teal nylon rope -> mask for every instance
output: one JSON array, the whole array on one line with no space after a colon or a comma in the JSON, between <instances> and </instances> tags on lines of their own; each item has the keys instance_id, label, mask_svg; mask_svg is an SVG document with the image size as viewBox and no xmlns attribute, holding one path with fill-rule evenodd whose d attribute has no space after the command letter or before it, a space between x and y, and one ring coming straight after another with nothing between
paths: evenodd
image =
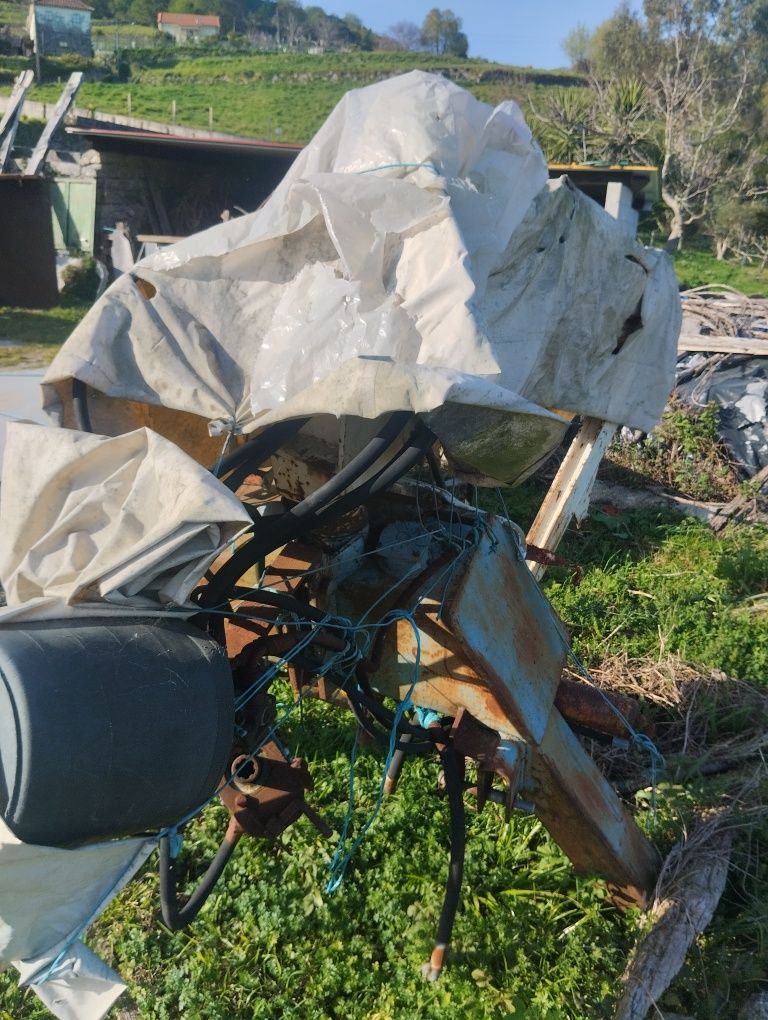
<instances>
[{"instance_id":1,"label":"teal nylon rope","mask_svg":"<svg viewBox=\"0 0 768 1020\"><path fill-rule=\"evenodd\" d=\"M398 610L387 614L377 626L387 626L400 619L407 620L413 631L416 644L416 653L411 683L404 699L399 703L395 712L389 738L388 749L374 806L363 825L358 835L348 848L347 843L354 811L355 797L355 769L359 748L359 727L356 731L350 758L350 764L348 804L343 823L338 845L329 866L329 876L325 889L328 894L334 893L342 883L348 864L359 848L378 815L382 804L387 774L395 752L399 725L411 705L411 697L419 676L421 649L418 626L410 613Z\"/></svg>"}]
</instances>

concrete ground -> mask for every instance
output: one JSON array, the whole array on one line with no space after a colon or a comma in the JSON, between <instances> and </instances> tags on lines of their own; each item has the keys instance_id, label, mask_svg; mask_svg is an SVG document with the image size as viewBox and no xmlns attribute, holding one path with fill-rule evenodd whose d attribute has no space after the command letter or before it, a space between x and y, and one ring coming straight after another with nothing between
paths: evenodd
<instances>
[{"instance_id":1,"label":"concrete ground","mask_svg":"<svg viewBox=\"0 0 768 1020\"><path fill-rule=\"evenodd\" d=\"M6 425L11 420L25 420L43 423L48 421L42 410L42 395L40 384L46 370L45 368L11 368L0 370L0 458L4 449Z\"/></svg>"}]
</instances>

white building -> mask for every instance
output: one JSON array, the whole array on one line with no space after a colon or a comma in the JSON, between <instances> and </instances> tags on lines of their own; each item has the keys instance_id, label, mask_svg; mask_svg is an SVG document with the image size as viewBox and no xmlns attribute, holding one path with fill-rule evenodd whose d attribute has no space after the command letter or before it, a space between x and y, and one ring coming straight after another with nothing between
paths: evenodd
<instances>
[{"instance_id":1,"label":"white building","mask_svg":"<svg viewBox=\"0 0 768 1020\"><path fill-rule=\"evenodd\" d=\"M171 35L177 43L193 43L204 39L218 36L220 31L220 18L216 15L178 14L160 11L157 15L157 29Z\"/></svg>"},{"instance_id":2,"label":"white building","mask_svg":"<svg viewBox=\"0 0 768 1020\"><path fill-rule=\"evenodd\" d=\"M26 28L28 34L33 43L35 51L43 55L52 56L69 52L76 52L88 57L92 56L91 35L91 15L93 9L81 0L34 0L30 4Z\"/></svg>"}]
</instances>

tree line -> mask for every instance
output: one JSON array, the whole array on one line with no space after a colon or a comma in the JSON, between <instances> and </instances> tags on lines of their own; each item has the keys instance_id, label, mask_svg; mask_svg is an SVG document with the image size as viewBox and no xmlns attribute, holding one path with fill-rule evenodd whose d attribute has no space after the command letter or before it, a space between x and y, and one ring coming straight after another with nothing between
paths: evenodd
<instances>
[{"instance_id":1,"label":"tree line","mask_svg":"<svg viewBox=\"0 0 768 1020\"><path fill-rule=\"evenodd\" d=\"M383 35L376 34L353 13L341 17L328 13L319 5L304 6L299 0L89 0L94 9L94 18L124 23L155 25L159 11L216 15L220 16L223 33L245 36L254 47L293 50L316 46L326 50L351 49L401 49L467 57L468 40L462 29L462 20L449 9L432 8L420 25L406 21L397 22Z\"/></svg>"},{"instance_id":2,"label":"tree line","mask_svg":"<svg viewBox=\"0 0 768 1020\"><path fill-rule=\"evenodd\" d=\"M658 165L669 248L676 248L697 229L712 238L719 258L730 252L749 259L768 260L768 148L766 142L768 107L768 2L764 0L645 0L638 13L625 2L593 32L578 24L562 43L573 66L584 74L588 87L554 90L532 107L535 128L550 157L559 161L622 160Z\"/></svg>"}]
</instances>

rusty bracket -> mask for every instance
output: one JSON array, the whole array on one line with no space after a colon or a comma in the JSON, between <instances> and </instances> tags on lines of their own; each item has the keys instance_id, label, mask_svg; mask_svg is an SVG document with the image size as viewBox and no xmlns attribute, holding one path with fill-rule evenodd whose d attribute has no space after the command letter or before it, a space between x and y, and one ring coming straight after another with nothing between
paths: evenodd
<instances>
[{"instance_id":1,"label":"rusty bracket","mask_svg":"<svg viewBox=\"0 0 768 1020\"><path fill-rule=\"evenodd\" d=\"M275 839L290 825L304 815L326 839L332 835L332 830L305 800L305 791L312 789L313 783L306 764L299 757L290 761L276 742L270 741L261 748L258 756L241 755L235 758L230 767L231 782L222 790L220 796L239 831L257 838Z\"/></svg>"}]
</instances>

